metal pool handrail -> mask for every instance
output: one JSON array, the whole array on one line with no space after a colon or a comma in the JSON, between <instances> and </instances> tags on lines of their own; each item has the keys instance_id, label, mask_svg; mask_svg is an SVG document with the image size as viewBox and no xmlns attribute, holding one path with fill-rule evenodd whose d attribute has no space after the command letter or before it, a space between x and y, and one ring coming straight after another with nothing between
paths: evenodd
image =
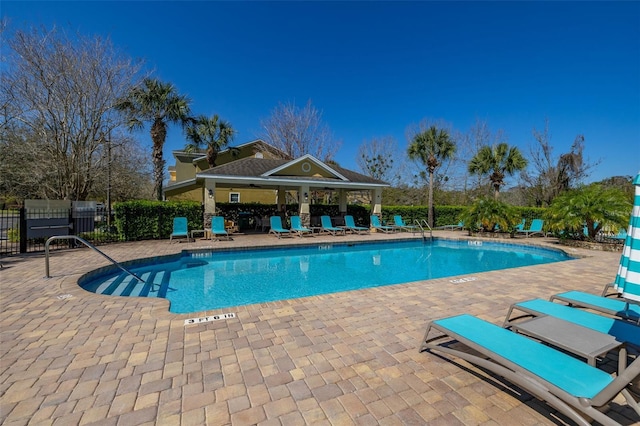
<instances>
[{"instance_id":1,"label":"metal pool handrail","mask_svg":"<svg viewBox=\"0 0 640 426\"><path fill-rule=\"evenodd\" d=\"M52 241L57 240L70 240L72 239L80 242L89 248L97 252L123 271L143 283L145 283L145 281L132 272L131 272L107 255L98 249L90 243L82 238L74 235L65 235L63 236L53 236L48 239L45 244L45 268L46 278L50 278L49 257L49 246Z\"/></svg>"},{"instance_id":2,"label":"metal pool handrail","mask_svg":"<svg viewBox=\"0 0 640 426\"><path fill-rule=\"evenodd\" d=\"M424 219L421 220L415 219L415 222L420 228L421 229L423 238L425 237L424 234L425 229L424 231L423 223L429 229L430 237L431 240L433 240L433 236L432 229L429 225L427 221Z\"/></svg>"}]
</instances>

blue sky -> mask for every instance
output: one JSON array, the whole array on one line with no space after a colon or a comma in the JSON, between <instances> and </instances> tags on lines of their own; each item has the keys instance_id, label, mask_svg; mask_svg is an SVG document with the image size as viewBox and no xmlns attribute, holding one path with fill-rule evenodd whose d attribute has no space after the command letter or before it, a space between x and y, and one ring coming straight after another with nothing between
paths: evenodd
<instances>
[{"instance_id":1,"label":"blue sky","mask_svg":"<svg viewBox=\"0 0 640 426\"><path fill-rule=\"evenodd\" d=\"M234 144L250 141L260 134L260 120L267 118L279 103L294 102L301 107L310 99L342 146L335 159L343 166L356 169L355 156L362 141L388 136L394 137L402 150L407 146L405 128L424 119L444 120L463 133L477 120L484 120L493 131L504 130L508 143L520 147L526 155L534 144L532 128L542 129L548 117L555 155L567 152L578 133L585 136L586 155L591 162L601 161L588 181L619 175L636 175L640 169L640 2L214 2L210 1L168 2L137 1L33 2L3 0L1 14L14 28L35 25L56 26L88 34L110 36L114 44L131 57L144 59L156 77L173 84L192 99L193 113L222 116L238 130ZM164 157L172 164L171 150L184 147L183 133L176 127L169 132ZM148 132L136 134L141 141L148 142Z\"/></svg>"}]
</instances>

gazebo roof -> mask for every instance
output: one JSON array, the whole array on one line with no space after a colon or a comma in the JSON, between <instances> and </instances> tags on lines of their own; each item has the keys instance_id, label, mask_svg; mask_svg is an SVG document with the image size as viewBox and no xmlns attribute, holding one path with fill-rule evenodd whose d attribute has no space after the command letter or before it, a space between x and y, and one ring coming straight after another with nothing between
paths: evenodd
<instances>
[{"instance_id":1,"label":"gazebo roof","mask_svg":"<svg viewBox=\"0 0 640 426\"><path fill-rule=\"evenodd\" d=\"M292 160L255 158L244 158L200 172L196 176L196 180L205 179L214 179L217 186L234 185L266 188L289 187L298 187L302 185L308 185L312 187L338 188L355 190L390 186L386 182L337 166L327 164L310 155L306 155L297 159Z\"/></svg>"}]
</instances>

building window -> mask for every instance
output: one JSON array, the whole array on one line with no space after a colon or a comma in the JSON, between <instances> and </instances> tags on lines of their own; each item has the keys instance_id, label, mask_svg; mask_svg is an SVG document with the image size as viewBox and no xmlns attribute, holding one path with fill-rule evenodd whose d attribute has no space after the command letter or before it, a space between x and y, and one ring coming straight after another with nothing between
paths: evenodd
<instances>
[{"instance_id":1,"label":"building window","mask_svg":"<svg viewBox=\"0 0 640 426\"><path fill-rule=\"evenodd\" d=\"M240 201L240 193L234 192L230 192L229 195L229 203L239 203Z\"/></svg>"}]
</instances>

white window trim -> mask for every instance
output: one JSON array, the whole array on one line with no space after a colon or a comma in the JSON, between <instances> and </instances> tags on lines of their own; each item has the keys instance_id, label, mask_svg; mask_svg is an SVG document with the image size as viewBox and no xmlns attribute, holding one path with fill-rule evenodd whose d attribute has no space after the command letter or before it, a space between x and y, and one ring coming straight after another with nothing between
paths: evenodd
<instances>
[{"instance_id":1,"label":"white window trim","mask_svg":"<svg viewBox=\"0 0 640 426\"><path fill-rule=\"evenodd\" d=\"M240 193L238 192L229 192L229 203L240 203ZM237 201L233 201L232 198L233 195L237 195Z\"/></svg>"}]
</instances>

